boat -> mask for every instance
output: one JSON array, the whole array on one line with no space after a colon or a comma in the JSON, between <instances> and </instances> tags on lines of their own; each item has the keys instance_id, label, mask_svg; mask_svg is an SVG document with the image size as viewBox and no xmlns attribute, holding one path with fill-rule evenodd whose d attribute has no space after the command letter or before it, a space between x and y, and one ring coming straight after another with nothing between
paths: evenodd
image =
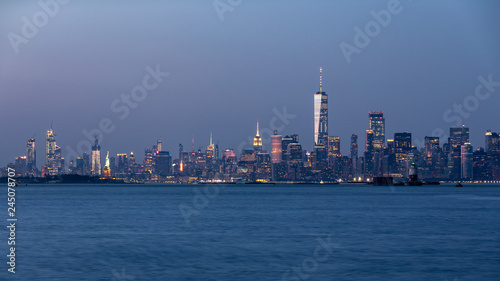
<instances>
[{"instance_id":1,"label":"boat","mask_svg":"<svg viewBox=\"0 0 500 281\"><path fill-rule=\"evenodd\" d=\"M463 186L460 182L456 184L456 187L463 187Z\"/></svg>"}]
</instances>

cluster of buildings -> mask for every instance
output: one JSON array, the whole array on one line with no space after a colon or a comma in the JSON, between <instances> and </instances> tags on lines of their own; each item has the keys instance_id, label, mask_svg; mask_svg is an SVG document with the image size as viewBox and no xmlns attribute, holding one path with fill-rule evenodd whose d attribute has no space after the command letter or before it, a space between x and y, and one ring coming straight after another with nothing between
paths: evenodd
<instances>
[{"instance_id":1,"label":"cluster of buildings","mask_svg":"<svg viewBox=\"0 0 500 281\"><path fill-rule=\"evenodd\" d=\"M302 147L297 134L281 135L276 130L271 137L270 151L264 151L258 123L252 149L237 151L230 149L220 150L210 137L209 145L204 149L194 150L194 139L191 151L184 151L183 145L179 144L178 154L174 156L168 151L164 151L160 140L137 159L133 152L129 154L123 152L111 158L108 151L102 168L101 148L96 137L90 156L86 153L76 159L71 158L66 172L65 160L61 155L61 148L56 145L55 135L51 127L46 133L46 161L41 170L37 169L35 142L34 137L28 140L26 155L18 157L7 166L15 169L18 176L39 177L73 174L94 176L106 179L116 179L128 182L190 183L195 182L281 182L285 181L302 182L335 181L353 182L370 181L375 177L391 177L402 180L408 178L411 165L417 167L419 179L436 181L500 181L500 140L499 133L487 131L485 135L485 146L474 149L470 142L469 128L465 126L450 128L449 138L443 140L438 137L425 137L424 147L416 147L412 145L412 134L408 132L395 133L392 138L386 138L384 113L380 111L369 112L363 153L359 153L359 143L357 134L351 135L349 155L341 155L340 137L328 135L328 96L323 90L321 68L319 91L314 94L314 147L310 152ZM6 175L7 167L0 170L2 177Z\"/></svg>"}]
</instances>

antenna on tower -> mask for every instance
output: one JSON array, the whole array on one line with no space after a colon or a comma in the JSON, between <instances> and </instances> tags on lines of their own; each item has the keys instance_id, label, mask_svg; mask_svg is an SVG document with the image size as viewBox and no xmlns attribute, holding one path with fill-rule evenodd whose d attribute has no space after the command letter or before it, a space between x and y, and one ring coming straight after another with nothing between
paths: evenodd
<instances>
[{"instance_id":1,"label":"antenna on tower","mask_svg":"<svg viewBox=\"0 0 500 281\"><path fill-rule=\"evenodd\" d=\"M322 87L322 67L320 67L320 92L323 92Z\"/></svg>"},{"instance_id":2,"label":"antenna on tower","mask_svg":"<svg viewBox=\"0 0 500 281\"><path fill-rule=\"evenodd\" d=\"M194 134L192 137L192 153L194 154L195 153L194 142Z\"/></svg>"}]
</instances>

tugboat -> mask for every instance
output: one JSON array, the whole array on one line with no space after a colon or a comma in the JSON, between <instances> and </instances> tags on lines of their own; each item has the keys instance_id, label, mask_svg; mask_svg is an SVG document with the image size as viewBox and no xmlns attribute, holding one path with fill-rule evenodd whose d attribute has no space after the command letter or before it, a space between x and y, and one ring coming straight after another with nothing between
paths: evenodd
<instances>
[{"instance_id":1,"label":"tugboat","mask_svg":"<svg viewBox=\"0 0 500 281\"><path fill-rule=\"evenodd\" d=\"M409 170L409 181L404 183L407 186L422 186L423 184L422 182L418 181L417 169L415 163L412 163Z\"/></svg>"}]
</instances>

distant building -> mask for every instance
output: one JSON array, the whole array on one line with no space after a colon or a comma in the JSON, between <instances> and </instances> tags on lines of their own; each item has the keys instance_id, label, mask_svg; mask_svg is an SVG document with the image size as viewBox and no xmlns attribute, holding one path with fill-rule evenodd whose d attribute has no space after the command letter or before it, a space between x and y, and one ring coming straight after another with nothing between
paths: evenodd
<instances>
[{"instance_id":1,"label":"distant building","mask_svg":"<svg viewBox=\"0 0 500 281\"><path fill-rule=\"evenodd\" d=\"M405 132L401 133L395 133L394 138L394 146L395 160L397 167L397 172L404 176L409 176L407 175L408 167L408 155L412 149L412 137L411 133Z\"/></svg>"},{"instance_id":2,"label":"distant building","mask_svg":"<svg viewBox=\"0 0 500 281\"><path fill-rule=\"evenodd\" d=\"M30 176L37 176L38 172L38 170L36 164L36 157L35 140L34 138L30 138L32 139L28 140L27 147L27 155L26 153L27 160L27 174Z\"/></svg>"},{"instance_id":3,"label":"distant building","mask_svg":"<svg viewBox=\"0 0 500 281\"><path fill-rule=\"evenodd\" d=\"M373 131L374 135L374 147L377 151L383 148L385 144L385 119L383 116L383 112L381 111L372 111L374 112L369 112L369 130Z\"/></svg>"},{"instance_id":4,"label":"distant building","mask_svg":"<svg viewBox=\"0 0 500 281\"><path fill-rule=\"evenodd\" d=\"M259 130L259 123L257 120L257 125L256 136L254 137L253 146L255 152L263 151L262 150L262 141Z\"/></svg>"},{"instance_id":5,"label":"distant building","mask_svg":"<svg viewBox=\"0 0 500 281\"><path fill-rule=\"evenodd\" d=\"M271 137L271 155L272 163L280 163L282 160L283 153L282 152L282 141L283 139L281 135L278 135L277 130L273 130L275 131Z\"/></svg>"},{"instance_id":6,"label":"distant building","mask_svg":"<svg viewBox=\"0 0 500 281\"><path fill-rule=\"evenodd\" d=\"M91 171L91 175L96 176L100 176L101 174L101 165L100 150L101 148L98 142L97 136L96 135L94 144L92 147L92 152Z\"/></svg>"},{"instance_id":7,"label":"distant building","mask_svg":"<svg viewBox=\"0 0 500 281\"><path fill-rule=\"evenodd\" d=\"M473 176L473 148L471 144L469 143L465 143L465 144L461 146L461 178L465 180L472 180Z\"/></svg>"},{"instance_id":8,"label":"distant building","mask_svg":"<svg viewBox=\"0 0 500 281\"><path fill-rule=\"evenodd\" d=\"M352 164L352 173L353 177L357 175L358 175L358 136L355 134L351 134L350 156Z\"/></svg>"},{"instance_id":9,"label":"distant building","mask_svg":"<svg viewBox=\"0 0 500 281\"><path fill-rule=\"evenodd\" d=\"M315 145L320 145L327 146L328 138L328 98L327 93L323 91L322 80L322 68L320 68L320 83L319 90L314 96L314 141Z\"/></svg>"}]
</instances>

